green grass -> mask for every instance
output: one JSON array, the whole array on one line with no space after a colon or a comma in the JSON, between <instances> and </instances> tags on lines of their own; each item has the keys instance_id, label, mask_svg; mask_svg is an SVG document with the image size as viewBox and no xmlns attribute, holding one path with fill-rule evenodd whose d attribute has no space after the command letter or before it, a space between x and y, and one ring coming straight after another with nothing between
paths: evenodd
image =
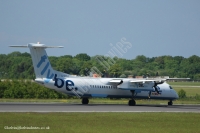
<instances>
[{"instance_id":1,"label":"green grass","mask_svg":"<svg viewBox=\"0 0 200 133\"><path fill-rule=\"evenodd\" d=\"M104 132L111 133L125 133L129 132L148 133L154 132L171 133L175 133L179 132L182 133L186 133L191 132L196 133L200 132L200 117L199 113L0 113L0 133L9 132L21 132L19 133L28 132L50 132L55 133L55 132L59 133L66 132L72 133L76 132L85 133L106 133ZM51 129L47 129L17 130L7 130L3 128L6 126L11 126L15 127L19 126L24 127L48 127Z\"/></svg>"},{"instance_id":2,"label":"green grass","mask_svg":"<svg viewBox=\"0 0 200 133\"><path fill-rule=\"evenodd\" d=\"M200 82L168 82L174 89L177 93L182 89L186 92L186 96L188 97L192 97L196 96L196 94L200 95Z\"/></svg>"},{"instance_id":3,"label":"green grass","mask_svg":"<svg viewBox=\"0 0 200 133\"><path fill-rule=\"evenodd\" d=\"M166 82L169 84L173 86L173 85L186 86L200 86L200 82Z\"/></svg>"},{"instance_id":4,"label":"green grass","mask_svg":"<svg viewBox=\"0 0 200 133\"><path fill-rule=\"evenodd\" d=\"M174 89L177 93L182 89L186 92L186 96L189 97L193 97L197 94L200 95L200 82L169 82L169 83Z\"/></svg>"},{"instance_id":5,"label":"green grass","mask_svg":"<svg viewBox=\"0 0 200 133\"><path fill-rule=\"evenodd\" d=\"M200 96L200 88L198 88L192 87L194 88L190 87L186 87L188 88L182 87L174 87L174 90L178 93L182 88L186 93L187 98L188 97L195 96L197 94L199 94Z\"/></svg>"}]
</instances>

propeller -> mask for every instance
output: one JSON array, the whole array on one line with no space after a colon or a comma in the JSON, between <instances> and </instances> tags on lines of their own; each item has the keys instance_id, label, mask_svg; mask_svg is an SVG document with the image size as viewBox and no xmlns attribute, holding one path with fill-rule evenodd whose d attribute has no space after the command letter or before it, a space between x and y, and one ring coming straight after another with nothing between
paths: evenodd
<instances>
[{"instance_id":1,"label":"propeller","mask_svg":"<svg viewBox=\"0 0 200 133\"><path fill-rule=\"evenodd\" d=\"M154 86L152 87L154 87L156 92L159 94L161 93L158 91L157 85L159 84L162 84L163 82L163 81L156 83L158 82L154 81Z\"/></svg>"},{"instance_id":2,"label":"propeller","mask_svg":"<svg viewBox=\"0 0 200 133\"><path fill-rule=\"evenodd\" d=\"M117 84L119 85L123 83L123 80L121 80L120 83Z\"/></svg>"},{"instance_id":3,"label":"propeller","mask_svg":"<svg viewBox=\"0 0 200 133\"><path fill-rule=\"evenodd\" d=\"M153 87L158 94L160 94L160 91L158 90L158 86L156 85L161 84L165 82L161 80L161 81L158 82L154 81L154 83ZM151 94L151 91L149 91L149 93L148 97L150 98Z\"/></svg>"}]
</instances>

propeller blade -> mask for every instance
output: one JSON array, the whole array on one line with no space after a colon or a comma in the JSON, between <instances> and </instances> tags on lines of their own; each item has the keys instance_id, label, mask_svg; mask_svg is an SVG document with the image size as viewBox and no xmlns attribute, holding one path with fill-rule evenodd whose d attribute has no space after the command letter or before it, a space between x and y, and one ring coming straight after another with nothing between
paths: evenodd
<instances>
[{"instance_id":1,"label":"propeller blade","mask_svg":"<svg viewBox=\"0 0 200 133\"><path fill-rule=\"evenodd\" d=\"M151 91L149 91L149 97L148 95L149 99L151 95Z\"/></svg>"}]
</instances>

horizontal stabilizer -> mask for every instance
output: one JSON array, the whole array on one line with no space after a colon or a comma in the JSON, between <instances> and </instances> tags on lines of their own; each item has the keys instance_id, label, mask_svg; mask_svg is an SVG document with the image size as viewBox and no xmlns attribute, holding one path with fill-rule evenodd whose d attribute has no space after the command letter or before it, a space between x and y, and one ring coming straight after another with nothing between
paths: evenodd
<instances>
[{"instance_id":1,"label":"horizontal stabilizer","mask_svg":"<svg viewBox=\"0 0 200 133\"><path fill-rule=\"evenodd\" d=\"M25 45L12 45L9 47L22 47L27 48L29 46Z\"/></svg>"},{"instance_id":2,"label":"horizontal stabilizer","mask_svg":"<svg viewBox=\"0 0 200 133\"><path fill-rule=\"evenodd\" d=\"M63 46L47 46L44 44L28 43L30 44L24 45L12 45L9 47L18 47L25 48L29 47L40 48L63 48Z\"/></svg>"}]
</instances>

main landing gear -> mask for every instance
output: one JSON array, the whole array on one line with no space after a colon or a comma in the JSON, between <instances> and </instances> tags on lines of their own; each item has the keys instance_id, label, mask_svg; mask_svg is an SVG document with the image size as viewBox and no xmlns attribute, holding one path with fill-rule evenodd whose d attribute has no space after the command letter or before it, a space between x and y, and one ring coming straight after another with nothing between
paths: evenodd
<instances>
[{"instance_id":1,"label":"main landing gear","mask_svg":"<svg viewBox=\"0 0 200 133\"><path fill-rule=\"evenodd\" d=\"M136 104L135 99L134 101L134 97L135 91L133 90L131 90L132 96L131 100L129 100L128 105L131 106L135 106Z\"/></svg>"},{"instance_id":2,"label":"main landing gear","mask_svg":"<svg viewBox=\"0 0 200 133\"><path fill-rule=\"evenodd\" d=\"M134 100L129 100L128 105L131 106L135 106L136 104L135 100L133 99Z\"/></svg>"},{"instance_id":3,"label":"main landing gear","mask_svg":"<svg viewBox=\"0 0 200 133\"><path fill-rule=\"evenodd\" d=\"M89 103L89 99L87 98L82 98L82 104L88 104Z\"/></svg>"},{"instance_id":4,"label":"main landing gear","mask_svg":"<svg viewBox=\"0 0 200 133\"><path fill-rule=\"evenodd\" d=\"M173 105L173 103L171 99L168 103L168 105Z\"/></svg>"}]
</instances>

